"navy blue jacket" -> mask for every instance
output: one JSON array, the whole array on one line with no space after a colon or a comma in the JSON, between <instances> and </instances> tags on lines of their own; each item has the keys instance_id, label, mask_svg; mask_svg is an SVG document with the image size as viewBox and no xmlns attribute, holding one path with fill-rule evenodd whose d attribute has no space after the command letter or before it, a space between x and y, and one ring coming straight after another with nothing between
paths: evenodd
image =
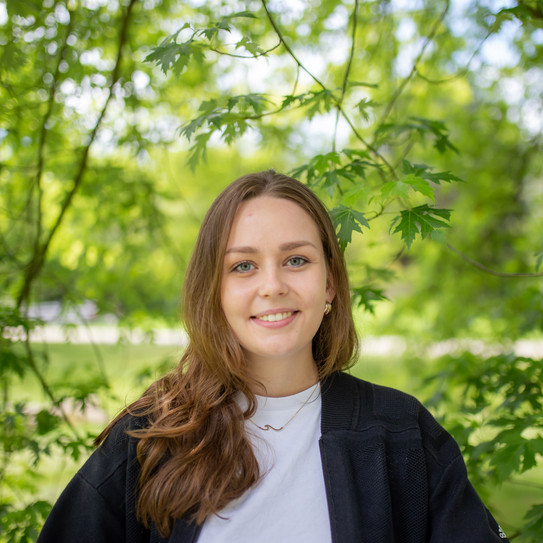
<instances>
[{"instance_id":1,"label":"navy blue jacket","mask_svg":"<svg viewBox=\"0 0 543 543\"><path fill-rule=\"evenodd\" d=\"M322 383L322 413L320 447L330 518L333 543L486 543L507 541L506 536L481 501L468 479L464 462L456 442L415 398L395 390L371 384L344 373L336 373ZM126 417L114 429L103 444L97 449L65 489L48 518L37 543L167 543L195 543L201 528L182 519L177 520L170 538L162 539L155 529L147 530L136 520L135 514L138 474L138 464L135 454L135 440L126 436L124 429L137 427L139 419Z\"/></svg>"}]
</instances>

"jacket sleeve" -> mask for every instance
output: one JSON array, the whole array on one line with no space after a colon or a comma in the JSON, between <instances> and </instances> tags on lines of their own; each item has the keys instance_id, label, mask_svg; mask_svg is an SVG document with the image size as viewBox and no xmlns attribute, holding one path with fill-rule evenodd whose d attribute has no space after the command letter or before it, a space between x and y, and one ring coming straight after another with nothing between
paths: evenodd
<instances>
[{"instance_id":1,"label":"jacket sleeve","mask_svg":"<svg viewBox=\"0 0 543 543\"><path fill-rule=\"evenodd\" d=\"M54 506L46 521L36 543L97 543L118 543L127 541L136 542L127 532L127 521L132 515L133 506L127 498L133 491L127 485L127 473L130 473L129 437L125 435L126 424L120 421L115 427L102 445L95 451L67 486ZM128 526L130 531L135 522L130 522ZM143 529L140 525L139 530L143 535Z\"/></svg>"},{"instance_id":2,"label":"jacket sleeve","mask_svg":"<svg viewBox=\"0 0 543 543\"><path fill-rule=\"evenodd\" d=\"M474 543L499 543L507 542L507 537L481 500L468 478L466 467L458 445L454 440L431 416L423 407L422 418L427 420L423 424L427 431L426 438L426 452L430 492L429 499L430 517L430 543L447 543L459 541Z\"/></svg>"},{"instance_id":3,"label":"jacket sleeve","mask_svg":"<svg viewBox=\"0 0 543 543\"><path fill-rule=\"evenodd\" d=\"M468 479L464 462L462 456L457 456L443 471L441 479L430 497L431 519L431 543L442 543L456 541L468 541L476 543L507 542L506 535L482 502Z\"/></svg>"}]
</instances>

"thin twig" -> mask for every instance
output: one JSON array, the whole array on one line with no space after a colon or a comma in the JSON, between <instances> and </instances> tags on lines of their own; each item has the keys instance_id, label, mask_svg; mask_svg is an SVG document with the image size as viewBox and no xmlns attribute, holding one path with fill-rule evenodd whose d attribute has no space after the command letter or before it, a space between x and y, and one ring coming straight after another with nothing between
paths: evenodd
<instances>
[{"instance_id":1,"label":"thin twig","mask_svg":"<svg viewBox=\"0 0 543 543\"><path fill-rule=\"evenodd\" d=\"M390 171L393 176L397 179L398 177L393 168L383 155L371 144L365 140L355 127L353 123L342 107L337 97L332 93L330 93L331 98L336 104L338 110L349 125L355 136L366 148L382 161L382 162ZM280 30L268 9L266 0L261 0L263 6L269 21L286 50L296 63L300 69L307 73L323 90L328 90L326 86L311 72L303 65L285 40Z\"/></svg>"},{"instance_id":2,"label":"thin twig","mask_svg":"<svg viewBox=\"0 0 543 543\"><path fill-rule=\"evenodd\" d=\"M447 242L446 245L450 250L459 256L464 260L473 266L485 272L498 277L510 278L515 277L543 277L543 273L511 273L496 271L489 268L483 264L472 259Z\"/></svg>"},{"instance_id":3,"label":"thin twig","mask_svg":"<svg viewBox=\"0 0 543 543\"><path fill-rule=\"evenodd\" d=\"M73 308L87 330L88 335L90 344L94 352L97 364L98 370L102 379L102 383L105 387L109 388L109 381L105 367L104 359L101 351L98 345L94 340L92 334L92 330L89 321L82 313L74 303Z\"/></svg>"},{"instance_id":4,"label":"thin twig","mask_svg":"<svg viewBox=\"0 0 543 543\"><path fill-rule=\"evenodd\" d=\"M49 398L54 407L58 410L62 418L71 430L77 440L81 439L78 432L73 424L70 420L61 403L55 396L36 363L30 341L30 333L28 327L25 326L25 337L24 342L29 365L35 375L38 379L43 390Z\"/></svg>"},{"instance_id":5,"label":"thin twig","mask_svg":"<svg viewBox=\"0 0 543 543\"><path fill-rule=\"evenodd\" d=\"M521 486L539 489L539 490L543 490L543 484L534 483L529 481L521 481L512 479L512 480L507 481L508 484L512 484L517 486Z\"/></svg>"},{"instance_id":6,"label":"thin twig","mask_svg":"<svg viewBox=\"0 0 543 543\"><path fill-rule=\"evenodd\" d=\"M259 57L264 56L278 48L281 44L280 40L276 45L269 49L260 53L253 55L240 55L223 51L210 47L208 47L209 50L221 55L244 59L254 59Z\"/></svg>"},{"instance_id":7,"label":"thin twig","mask_svg":"<svg viewBox=\"0 0 543 543\"><path fill-rule=\"evenodd\" d=\"M447 0L445 8L439 17L435 22L430 32L427 36L421 49L413 64L411 71L404 79L394 93L385 110L381 118L376 132L378 132L379 128L383 125L390 114L397 100L407 85L414 76L417 71L417 66L425 52L426 49L432 41L448 11L449 7L449 0Z\"/></svg>"},{"instance_id":8,"label":"thin twig","mask_svg":"<svg viewBox=\"0 0 543 543\"><path fill-rule=\"evenodd\" d=\"M485 43L492 33L490 30L486 35L480 42L469 58L465 66L455 74L445 78L439 79L432 79L422 74L418 68L415 75L428 83L437 85L447 83L457 78L465 75L468 71L472 61Z\"/></svg>"},{"instance_id":9,"label":"thin twig","mask_svg":"<svg viewBox=\"0 0 543 543\"><path fill-rule=\"evenodd\" d=\"M268 9L266 0L261 0L264 9L266 13L267 17L270 22L280 41L283 45L289 54L300 68L308 74L321 88L326 89L325 85L311 72L302 64L288 44L284 39L282 33L275 22L275 21Z\"/></svg>"},{"instance_id":10,"label":"thin twig","mask_svg":"<svg viewBox=\"0 0 543 543\"><path fill-rule=\"evenodd\" d=\"M292 93L291 91L292 96L294 96L296 92L299 80L300 72L300 68L297 64L296 69L296 75L294 83Z\"/></svg>"},{"instance_id":11,"label":"thin twig","mask_svg":"<svg viewBox=\"0 0 543 543\"><path fill-rule=\"evenodd\" d=\"M359 0L355 0L355 4L353 9L352 16L353 21L352 23L351 46L350 52L347 63L343 80L340 98L339 99L339 104L342 104L345 96L352 63L354 55L356 42L356 35L358 14ZM332 148L335 153L336 150L336 143L338 123L339 123L340 111L338 107L336 114L336 116L332 144Z\"/></svg>"}]
</instances>

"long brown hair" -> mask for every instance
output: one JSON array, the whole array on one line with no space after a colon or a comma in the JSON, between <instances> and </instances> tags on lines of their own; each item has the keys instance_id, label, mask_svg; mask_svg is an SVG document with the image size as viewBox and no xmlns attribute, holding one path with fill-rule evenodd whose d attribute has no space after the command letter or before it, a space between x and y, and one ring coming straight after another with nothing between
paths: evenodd
<instances>
[{"instance_id":1,"label":"long brown hair","mask_svg":"<svg viewBox=\"0 0 543 543\"><path fill-rule=\"evenodd\" d=\"M335 371L347 368L351 364L357 345L351 310L349 286L344 260L330 219L322 203L309 189L297 180L270 170L243 176L232 183L217 197L204 218L186 274L182 299L184 321L190 342L177 368L151 385L140 398L122 411L96 440L97 445L103 441L115 423L127 414L145 417L145 429L128 432L138 439L137 454L141 466L140 485L137 510L139 519L147 526L153 521L162 535L170 534L175 519L185 516L200 524L210 515L218 512L257 482L260 476L258 464L245 431L245 420L254 414L256 402L250 387L255 384L248 374L245 356L240 345L228 324L221 306L221 286L223 263L229 232L239 205L244 201L261 196L269 196L291 200L309 214L318 228L328 266L329 279L336 290L332 312L324 318L313 340L313 354L321 380ZM249 399L248 408L244 413L234 398L241 392Z\"/></svg>"}]
</instances>

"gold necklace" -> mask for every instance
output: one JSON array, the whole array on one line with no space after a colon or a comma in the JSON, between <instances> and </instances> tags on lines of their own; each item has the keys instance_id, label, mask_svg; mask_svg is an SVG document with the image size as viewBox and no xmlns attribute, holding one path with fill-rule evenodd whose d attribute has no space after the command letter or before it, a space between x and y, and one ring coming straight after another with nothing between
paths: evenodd
<instances>
[{"instance_id":1,"label":"gold necklace","mask_svg":"<svg viewBox=\"0 0 543 543\"><path fill-rule=\"evenodd\" d=\"M259 425L251 419L249 419L250 422L263 431L273 430L277 432L283 430L298 414L310 401L319 386L319 382L317 382L314 387L313 390L309 396L302 404L292 416L288 419L286 423L281 426L280 428L276 428L271 425L267 424L263 427ZM319 397L317 396L315 400Z\"/></svg>"}]
</instances>

